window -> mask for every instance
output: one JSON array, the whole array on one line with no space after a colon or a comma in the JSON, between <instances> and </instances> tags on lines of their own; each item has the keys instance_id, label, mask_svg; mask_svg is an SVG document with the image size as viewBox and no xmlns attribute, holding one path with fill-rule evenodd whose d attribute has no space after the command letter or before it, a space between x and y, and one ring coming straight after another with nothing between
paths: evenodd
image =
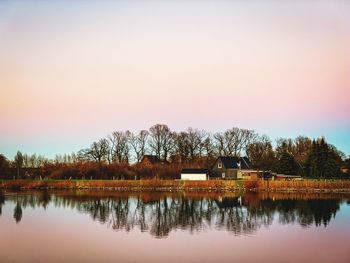
<instances>
[{"instance_id":1,"label":"window","mask_svg":"<svg viewBox=\"0 0 350 263\"><path fill-rule=\"evenodd\" d=\"M222 173L222 178L225 178L225 172Z\"/></svg>"},{"instance_id":2,"label":"window","mask_svg":"<svg viewBox=\"0 0 350 263\"><path fill-rule=\"evenodd\" d=\"M218 167L219 169L222 168L222 164L220 163L218 163Z\"/></svg>"}]
</instances>

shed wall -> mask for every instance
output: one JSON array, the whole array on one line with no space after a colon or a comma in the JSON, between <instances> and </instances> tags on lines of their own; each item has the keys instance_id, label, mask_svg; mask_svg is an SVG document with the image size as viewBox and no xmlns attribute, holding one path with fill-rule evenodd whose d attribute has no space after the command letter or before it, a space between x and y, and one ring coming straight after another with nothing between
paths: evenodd
<instances>
[{"instance_id":1,"label":"shed wall","mask_svg":"<svg viewBox=\"0 0 350 263\"><path fill-rule=\"evenodd\" d=\"M207 174L187 174L182 173L181 176L181 180L207 180Z\"/></svg>"}]
</instances>

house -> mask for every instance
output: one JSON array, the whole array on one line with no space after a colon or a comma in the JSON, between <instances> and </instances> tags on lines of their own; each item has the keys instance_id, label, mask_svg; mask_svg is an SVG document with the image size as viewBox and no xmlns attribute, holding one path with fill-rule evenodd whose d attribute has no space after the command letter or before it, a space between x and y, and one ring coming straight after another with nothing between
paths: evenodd
<instances>
[{"instance_id":1,"label":"house","mask_svg":"<svg viewBox=\"0 0 350 263\"><path fill-rule=\"evenodd\" d=\"M257 178L259 173L251 168L253 168L251 163L247 157L234 157L222 156L217 158L217 159L212 167L212 176L218 179L251 179L252 176Z\"/></svg>"},{"instance_id":2,"label":"house","mask_svg":"<svg viewBox=\"0 0 350 263\"><path fill-rule=\"evenodd\" d=\"M238 170L237 174L237 178L239 178L245 180L257 180L259 178L263 178L263 172L252 169L240 169L242 170Z\"/></svg>"},{"instance_id":3,"label":"house","mask_svg":"<svg viewBox=\"0 0 350 263\"><path fill-rule=\"evenodd\" d=\"M154 155L144 155L140 163L140 165L146 167L150 168L154 166L155 165L160 164L164 164L168 162L163 161L158 158L158 156Z\"/></svg>"},{"instance_id":4,"label":"house","mask_svg":"<svg viewBox=\"0 0 350 263\"><path fill-rule=\"evenodd\" d=\"M197 169L182 169L181 172L181 180L208 180L209 178L209 173L208 169L199 169L195 168Z\"/></svg>"}]
</instances>

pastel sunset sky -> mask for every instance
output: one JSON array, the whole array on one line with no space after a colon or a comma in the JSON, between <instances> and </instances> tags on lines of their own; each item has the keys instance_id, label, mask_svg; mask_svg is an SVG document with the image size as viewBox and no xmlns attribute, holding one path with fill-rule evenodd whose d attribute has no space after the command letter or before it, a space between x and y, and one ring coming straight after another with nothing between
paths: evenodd
<instances>
[{"instance_id":1,"label":"pastel sunset sky","mask_svg":"<svg viewBox=\"0 0 350 263\"><path fill-rule=\"evenodd\" d=\"M43 154L51 158L58 154L76 152L115 130L131 130L136 132L158 123L164 123L177 132L190 126L214 132L236 127L253 129L272 138L303 135L313 137L325 136L327 140L348 155L350 148L350 1L170 1L0 1L0 152L12 159L18 149L26 153Z\"/></svg>"}]
</instances>

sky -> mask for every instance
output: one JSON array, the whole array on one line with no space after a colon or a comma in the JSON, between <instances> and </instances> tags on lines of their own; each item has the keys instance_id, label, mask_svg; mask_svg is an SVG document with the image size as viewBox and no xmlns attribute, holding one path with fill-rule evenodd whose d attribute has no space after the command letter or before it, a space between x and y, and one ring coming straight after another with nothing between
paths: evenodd
<instances>
[{"instance_id":1,"label":"sky","mask_svg":"<svg viewBox=\"0 0 350 263\"><path fill-rule=\"evenodd\" d=\"M261 134L268 134L272 139L302 135L314 138L323 136L345 154L350 155L350 1L343 0L325 1L158 1L10 1L0 1L0 152L12 160L17 150L30 154L37 153L52 158L57 154L76 152L116 130L130 130L135 132L148 128L157 123L165 123L173 130L178 131L193 127L214 132L236 127L252 129Z\"/></svg>"}]
</instances>

